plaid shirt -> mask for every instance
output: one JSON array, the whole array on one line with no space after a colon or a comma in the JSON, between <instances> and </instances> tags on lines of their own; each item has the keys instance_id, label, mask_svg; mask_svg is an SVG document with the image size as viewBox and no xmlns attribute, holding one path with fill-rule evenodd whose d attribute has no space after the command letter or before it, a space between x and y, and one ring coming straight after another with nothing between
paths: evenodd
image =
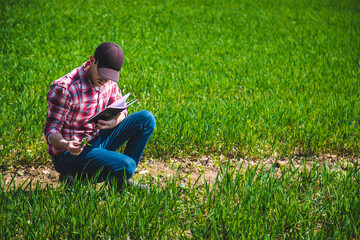
<instances>
[{"instance_id":1,"label":"plaid shirt","mask_svg":"<svg viewBox=\"0 0 360 240\"><path fill-rule=\"evenodd\" d=\"M46 121L44 129L44 133L48 144L47 153L54 155L60 154L66 150L57 148L48 141L49 136L54 133L61 133L64 139L69 140L81 141L86 136L88 142L98 137L98 133L99 129L85 122L95 114L122 97L121 92L117 84L113 81L109 81L101 87L95 87L87 77L85 71L90 65L90 61L86 61L81 67L75 69L66 75L55 81L51 85L47 97L48 108Z\"/></svg>"}]
</instances>

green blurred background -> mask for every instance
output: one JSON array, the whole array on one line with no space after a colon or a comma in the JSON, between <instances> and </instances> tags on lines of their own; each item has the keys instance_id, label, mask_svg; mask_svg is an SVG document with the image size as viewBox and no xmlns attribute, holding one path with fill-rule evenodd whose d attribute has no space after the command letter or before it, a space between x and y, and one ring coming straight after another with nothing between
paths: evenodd
<instances>
[{"instance_id":1,"label":"green blurred background","mask_svg":"<svg viewBox=\"0 0 360 240\"><path fill-rule=\"evenodd\" d=\"M101 42L110 41L118 43L124 49L125 59L120 78L119 86L123 93L131 92L133 97L139 99L140 103L131 108L130 112L146 109L154 113L157 120L157 127L144 155L151 158L184 157L199 157L203 155L221 155L257 158L318 155L327 153L350 156L358 156L359 146L359 96L360 2L356 0L294 1L283 0L261 1L163 1L68 1L11 1L2 2L1 28L0 89L0 166L43 164L49 162L42 133L46 115L46 96L50 83L85 62Z\"/></svg>"}]
</instances>

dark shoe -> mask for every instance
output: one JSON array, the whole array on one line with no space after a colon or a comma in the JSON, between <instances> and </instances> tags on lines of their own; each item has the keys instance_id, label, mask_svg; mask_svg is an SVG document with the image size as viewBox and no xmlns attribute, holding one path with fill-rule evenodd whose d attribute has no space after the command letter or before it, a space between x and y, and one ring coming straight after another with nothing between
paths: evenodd
<instances>
[{"instance_id":1,"label":"dark shoe","mask_svg":"<svg viewBox=\"0 0 360 240\"><path fill-rule=\"evenodd\" d=\"M59 179L59 181L64 183L64 184L69 186L73 184L74 182L74 177L72 175L68 175L60 174Z\"/></svg>"}]
</instances>

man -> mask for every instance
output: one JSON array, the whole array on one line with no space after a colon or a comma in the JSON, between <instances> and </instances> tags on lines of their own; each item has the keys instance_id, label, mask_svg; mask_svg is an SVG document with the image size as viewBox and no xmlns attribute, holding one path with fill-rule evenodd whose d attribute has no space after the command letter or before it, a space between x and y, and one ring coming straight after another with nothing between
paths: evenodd
<instances>
[{"instance_id":1,"label":"man","mask_svg":"<svg viewBox=\"0 0 360 240\"><path fill-rule=\"evenodd\" d=\"M119 80L119 72L122 66L124 58L123 50L116 43L106 42L97 47L93 56L80 67L75 69L51 84L47 97L48 109L44 132L48 145L47 151L52 157L56 171L60 172L60 180L66 176L67 180L77 174L90 176L99 173L99 181L104 180L109 177L117 180L119 184L123 184L123 179L129 180L133 175L148 141L155 127L155 118L150 112L146 111L137 112L127 116L127 110L125 110L109 121L99 120L97 124L86 123L88 119L122 97L121 92L117 84ZM114 152L127 141L124 153ZM85 137L89 145L81 143Z\"/></svg>"}]
</instances>

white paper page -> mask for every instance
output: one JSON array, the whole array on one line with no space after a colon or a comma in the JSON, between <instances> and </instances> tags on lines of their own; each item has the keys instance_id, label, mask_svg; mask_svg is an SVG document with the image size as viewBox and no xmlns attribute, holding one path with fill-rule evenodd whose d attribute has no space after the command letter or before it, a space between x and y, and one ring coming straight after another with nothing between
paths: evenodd
<instances>
[{"instance_id":1,"label":"white paper page","mask_svg":"<svg viewBox=\"0 0 360 240\"><path fill-rule=\"evenodd\" d=\"M110 105L108 106L111 107L118 108L122 108L126 107L126 101L130 94L130 92L128 93L122 97L122 98Z\"/></svg>"}]
</instances>

